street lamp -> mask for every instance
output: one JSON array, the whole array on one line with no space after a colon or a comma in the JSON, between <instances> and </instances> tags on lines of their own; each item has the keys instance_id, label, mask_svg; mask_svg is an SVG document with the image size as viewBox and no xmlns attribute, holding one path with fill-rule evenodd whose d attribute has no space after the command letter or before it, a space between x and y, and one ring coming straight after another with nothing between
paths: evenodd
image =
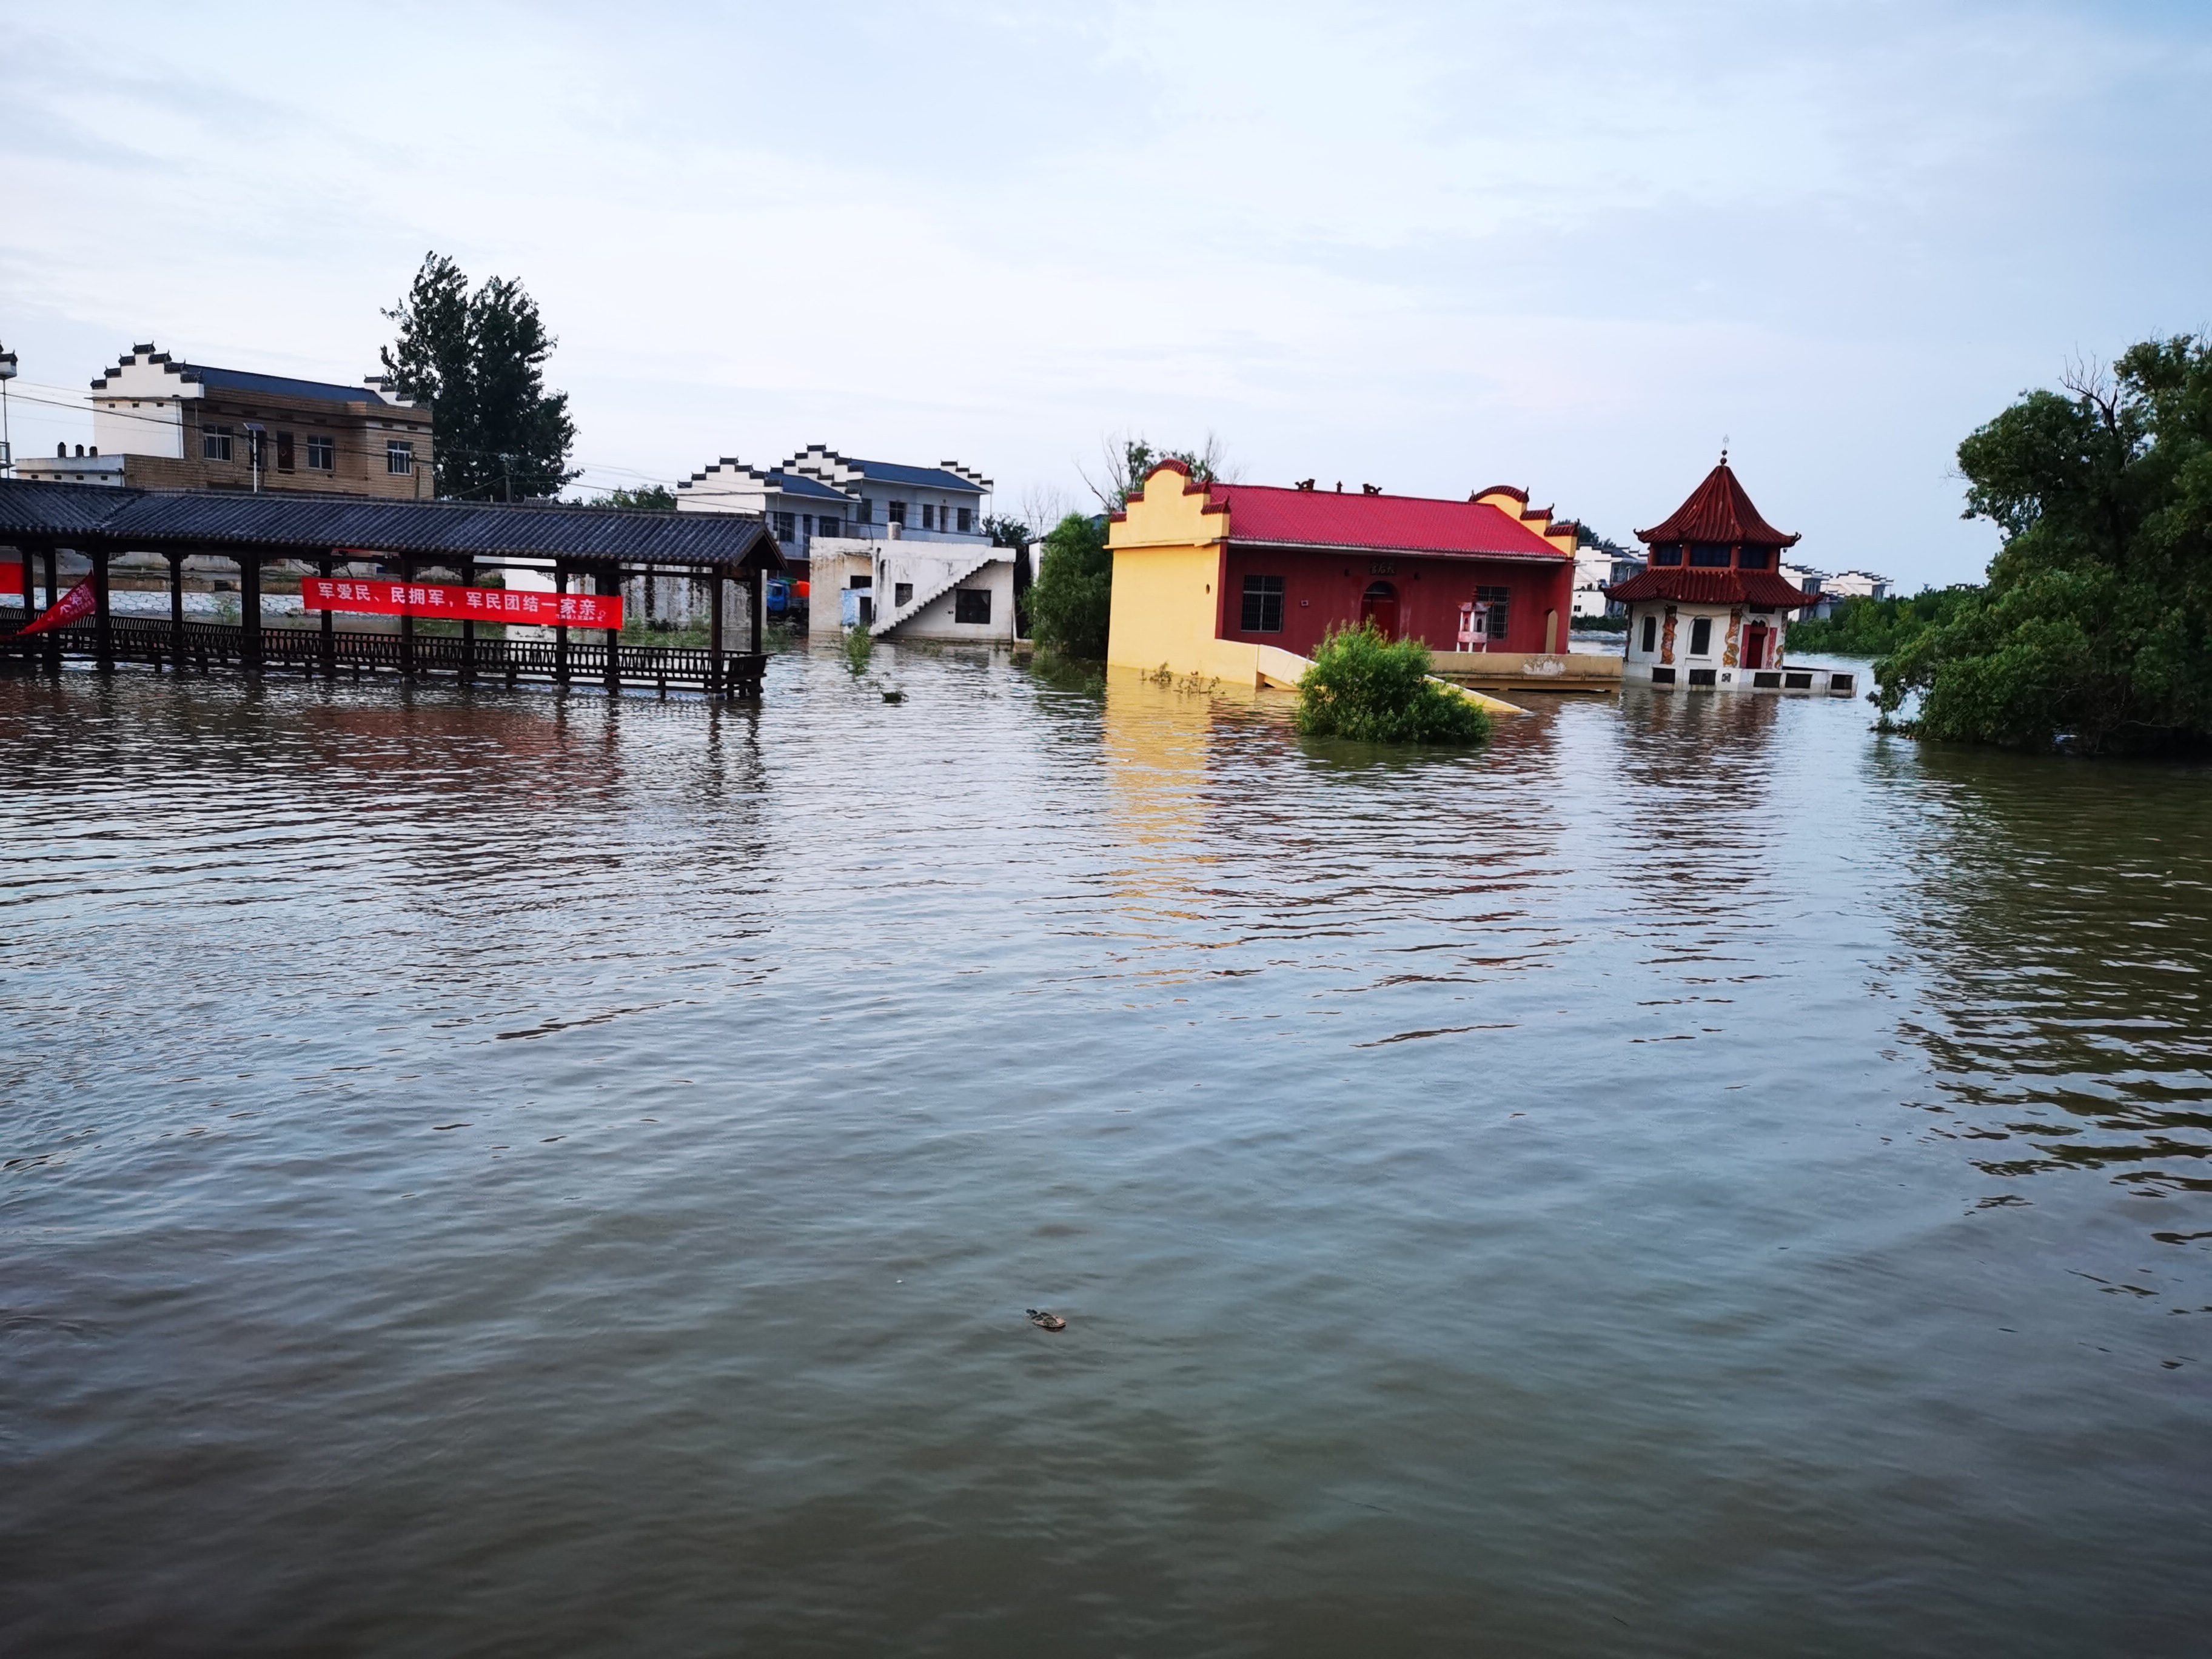
<instances>
[{"instance_id":1,"label":"street lamp","mask_svg":"<svg viewBox=\"0 0 2212 1659\"><path fill-rule=\"evenodd\" d=\"M7 382L15 377L18 371L18 357L13 351L0 349L0 477L13 477L11 434L8 423Z\"/></svg>"}]
</instances>

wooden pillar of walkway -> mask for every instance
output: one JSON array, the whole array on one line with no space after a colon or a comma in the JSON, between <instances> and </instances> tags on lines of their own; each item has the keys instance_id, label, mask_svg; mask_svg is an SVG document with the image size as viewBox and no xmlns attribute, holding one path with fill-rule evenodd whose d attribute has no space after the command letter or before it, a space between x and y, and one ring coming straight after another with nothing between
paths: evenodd
<instances>
[{"instance_id":1,"label":"wooden pillar of walkway","mask_svg":"<svg viewBox=\"0 0 2212 1659\"><path fill-rule=\"evenodd\" d=\"M600 635L605 642L606 655L604 678L605 690L611 697L618 694L621 684L619 668L620 629L600 629ZM600 597L618 596L622 588L618 568L608 568L596 573L593 587Z\"/></svg>"},{"instance_id":2,"label":"wooden pillar of walkway","mask_svg":"<svg viewBox=\"0 0 2212 1659\"><path fill-rule=\"evenodd\" d=\"M476 625L472 615L464 608L461 627L461 649L459 683L466 686L472 683L475 667ZM477 580L477 568L473 556L466 556L461 560L459 568L459 581L464 587L474 587Z\"/></svg>"},{"instance_id":3,"label":"wooden pillar of walkway","mask_svg":"<svg viewBox=\"0 0 2212 1659\"><path fill-rule=\"evenodd\" d=\"M750 614L750 652L757 656L763 653L765 611L765 578L763 573L757 570L752 574L748 587Z\"/></svg>"},{"instance_id":4,"label":"wooden pillar of walkway","mask_svg":"<svg viewBox=\"0 0 2212 1659\"><path fill-rule=\"evenodd\" d=\"M234 556L240 577L240 642L242 665L248 673L259 674L263 665L263 617L261 598L261 560L258 554L239 554Z\"/></svg>"},{"instance_id":5,"label":"wooden pillar of walkway","mask_svg":"<svg viewBox=\"0 0 2212 1659\"><path fill-rule=\"evenodd\" d=\"M724 573L718 567L709 572L711 586L710 616L710 659L707 692L710 697L720 696L725 692L724 654L725 625Z\"/></svg>"},{"instance_id":6,"label":"wooden pillar of walkway","mask_svg":"<svg viewBox=\"0 0 2212 1659\"><path fill-rule=\"evenodd\" d=\"M52 608L59 601L58 550L50 542L42 550L47 609ZM45 634L44 668L49 674L58 676L61 667L61 641L56 631Z\"/></svg>"},{"instance_id":7,"label":"wooden pillar of walkway","mask_svg":"<svg viewBox=\"0 0 2212 1659\"><path fill-rule=\"evenodd\" d=\"M412 677L416 668L416 618L411 615L403 615L399 620L399 666L403 677ZM398 562L402 582L411 583L417 573L416 562L411 557L404 557Z\"/></svg>"},{"instance_id":8,"label":"wooden pillar of walkway","mask_svg":"<svg viewBox=\"0 0 2212 1659\"><path fill-rule=\"evenodd\" d=\"M170 609L170 642L173 671L181 673L184 669L185 649L185 612L183 597L182 565L185 556L179 551L164 555L168 569Z\"/></svg>"},{"instance_id":9,"label":"wooden pillar of walkway","mask_svg":"<svg viewBox=\"0 0 2212 1659\"><path fill-rule=\"evenodd\" d=\"M336 677L335 611L326 604L321 610L319 619L319 658L325 678L334 681ZM317 560L317 574L326 580L333 574L336 562L331 556L326 555Z\"/></svg>"},{"instance_id":10,"label":"wooden pillar of walkway","mask_svg":"<svg viewBox=\"0 0 2212 1659\"><path fill-rule=\"evenodd\" d=\"M556 561L555 570L556 625L555 630L555 678L556 686L565 690L569 682L569 630L566 625L558 622L559 611L558 599L568 592L568 573L566 565Z\"/></svg>"},{"instance_id":11,"label":"wooden pillar of walkway","mask_svg":"<svg viewBox=\"0 0 2212 1659\"><path fill-rule=\"evenodd\" d=\"M109 554L104 548L92 550L94 601L96 665L101 673L111 673L115 666L112 618L109 572Z\"/></svg>"}]
</instances>

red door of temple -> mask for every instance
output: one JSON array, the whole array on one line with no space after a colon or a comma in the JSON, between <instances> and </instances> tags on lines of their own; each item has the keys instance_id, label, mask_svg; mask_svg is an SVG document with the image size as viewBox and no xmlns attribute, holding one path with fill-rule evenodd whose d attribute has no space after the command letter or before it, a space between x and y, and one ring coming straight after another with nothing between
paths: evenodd
<instances>
[{"instance_id":1,"label":"red door of temple","mask_svg":"<svg viewBox=\"0 0 2212 1659\"><path fill-rule=\"evenodd\" d=\"M1364 594L1361 607L1361 618L1363 625L1371 620L1375 627L1387 638L1396 638L1399 632L1399 600L1394 586L1389 582L1378 580L1371 584Z\"/></svg>"},{"instance_id":2,"label":"red door of temple","mask_svg":"<svg viewBox=\"0 0 2212 1659\"><path fill-rule=\"evenodd\" d=\"M1755 671L1765 668L1770 632L1765 625L1753 624L1747 629L1743 653L1743 667Z\"/></svg>"}]
</instances>

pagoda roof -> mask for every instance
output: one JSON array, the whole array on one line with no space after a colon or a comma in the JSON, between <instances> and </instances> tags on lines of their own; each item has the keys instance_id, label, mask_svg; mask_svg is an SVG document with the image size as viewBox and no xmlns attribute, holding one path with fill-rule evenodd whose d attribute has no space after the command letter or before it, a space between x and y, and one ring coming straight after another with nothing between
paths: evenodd
<instances>
[{"instance_id":1,"label":"pagoda roof","mask_svg":"<svg viewBox=\"0 0 2212 1659\"><path fill-rule=\"evenodd\" d=\"M1798 609L1818 604L1823 596L1807 592L1774 572L1682 567L1653 567L1605 590L1610 599L1628 602L1654 599L1711 605L1746 605L1759 608Z\"/></svg>"},{"instance_id":2,"label":"pagoda roof","mask_svg":"<svg viewBox=\"0 0 2212 1659\"><path fill-rule=\"evenodd\" d=\"M1634 532L1638 538L1648 544L1682 542L1784 548L1796 544L1801 536L1778 531L1763 519L1724 457L1676 511L1656 527Z\"/></svg>"}]
</instances>

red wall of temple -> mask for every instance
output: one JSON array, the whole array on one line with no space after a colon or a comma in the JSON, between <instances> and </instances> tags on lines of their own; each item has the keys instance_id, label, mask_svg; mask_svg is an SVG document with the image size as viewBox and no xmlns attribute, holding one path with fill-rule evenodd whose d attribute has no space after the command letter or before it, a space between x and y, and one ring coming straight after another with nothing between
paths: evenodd
<instances>
[{"instance_id":1,"label":"red wall of temple","mask_svg":"<svg viewBox=\"0 0 2212 1659\"><path fill-rule=\"evenodd\" d=\"M1246 547L1232 544L1227 551L1220 638L1277 645L1298 654L1310 656L1332 623L1357 623L1369 585L1384 580L1395 589L1399 605L1399 635L1419 639L1434 652L1456 652L1460 605L1474 600L1477 586L1508 589L1508 635L1489 643L1492 650L1533 653L1544 651L1547 611L1557 611L1559 620L1554 651L1567 651L1574 574L1573 562L1563 559L1554 567L1523 562L1400 555L1389 557ZM1284 580L1283 629L1279 633L1245 632L1240 625L1244 577L1248 574L1279 576Z\"/></svg>"}]
</instances>

